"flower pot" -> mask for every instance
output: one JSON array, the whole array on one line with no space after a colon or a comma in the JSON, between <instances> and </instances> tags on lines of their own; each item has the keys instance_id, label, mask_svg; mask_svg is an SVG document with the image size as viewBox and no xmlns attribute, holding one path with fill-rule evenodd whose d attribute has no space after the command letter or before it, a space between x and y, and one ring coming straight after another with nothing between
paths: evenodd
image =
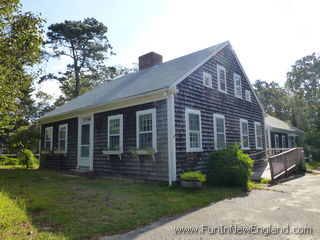
<instances>
[{"instance_id":1,"label":"flower pot","mask_svg":"<svg viewBox=\"0 0 320 240\"><path fill-rule=\"evenodd\" d=\"M191 179L181 179L181 186L185 188L193 189L197 189L201 188L202 184L203 183L197 180Z\"/></svg>"}]
</instances>

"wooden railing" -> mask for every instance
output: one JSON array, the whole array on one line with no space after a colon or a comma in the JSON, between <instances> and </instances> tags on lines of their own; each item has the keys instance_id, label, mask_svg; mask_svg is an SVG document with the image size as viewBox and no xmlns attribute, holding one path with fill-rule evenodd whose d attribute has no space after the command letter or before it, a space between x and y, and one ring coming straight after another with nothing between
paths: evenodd
<instances>
[{"instance_id":1,"label":"wooden railing","mask_svg":"<svg viewBox=\"0 0 320 240\"><path fill-rule=\"evenodd\" d=\"M289 171L295 167L297 171L300 164L304 165L304 155L303 148L292 148L288 150L280 153L273 156L268 155L268 160L270 168L271 175L271 179L273 180L278 177L284 174L288 177L288 171Z\"/></svg>"},{"instance_id":2,"label":"wooden railing","mask_svg":"<svg viewBox=\"0 0 320 240\"><path fill-rule=\"evenodd\" d=\"M289 150L293 148L267 148L267 152L268 156L278 155L276 154L278 154Z\"/></svg>"}]
</instances>

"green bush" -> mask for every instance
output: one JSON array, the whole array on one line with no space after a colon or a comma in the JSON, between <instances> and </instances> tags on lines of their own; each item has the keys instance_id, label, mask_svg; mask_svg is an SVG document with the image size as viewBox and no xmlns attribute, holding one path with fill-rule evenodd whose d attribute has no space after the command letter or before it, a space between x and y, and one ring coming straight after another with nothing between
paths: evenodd
<instances>
[{"instance_id":1,"label":"green bush","mask_svg":"<svg viewBox=\"0 0 320 240\"><path fill-rule=\"evenodd\" d=\"M232 186L243 187L247 188L249 179L252 172L253 160L246 154L239 150L239 145L235 144L229 144L226 149L212 151L209 155L207 170L207 179L208 183L212 185L225 186Z\"/></svg>"},{"instance_id":2,"label":"green bush","mask_svg":"<svg viewBox=\"0 0 320 240\"><path fill-rule=\"evenodd\" d=\"M0 165L13 165L11 166L19 165L19 159L6 156L0 156Z\"/></svg>"},{"instance_id":3,"label":"green bush","mask_svg":"<svg viewBox=\"0 0 320 240\"><path fill-rule=\"evenodd\" d=\"M315 129L308 131L304 137L303 138L303 143L306 157L307 156L312 155L312 159L316 161L320 161L320 131L318 131Z\"/></svg>"},{"instance_id":4,"label":"green bush","mask_svg":"<svg viewBox=\"0 0 320 240\"><path fill-rule=\"evenodd\" d=\"M196 180L201 182L205 182L206 180L206 175L201 173L200 171L187 171L189 172L184 172L184 173L180 175L181 179L192 180Z\"/></svg>"},{"instance_id":5,"label":"green bush","mask_svg":"<svg viewBox=\"0 0 320 240\"><path fill-rule=\"evenodd\" d=\"M27 167L28 168L36 167L39 163L38 159L35 157L31 150L27 149L23 149L19 156L20 161L21 165L23 165Z\"/></svg>"}]
</instances>

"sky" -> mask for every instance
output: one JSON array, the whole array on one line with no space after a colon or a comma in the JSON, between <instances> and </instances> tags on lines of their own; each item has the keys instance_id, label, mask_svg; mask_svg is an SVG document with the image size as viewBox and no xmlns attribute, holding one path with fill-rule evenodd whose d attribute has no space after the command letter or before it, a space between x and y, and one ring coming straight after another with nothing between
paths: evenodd
<instances>
[{"instance_id":1,"label":"sky","mask_svg":"<svg viewBox=\"0 0 320 240\"><path fill-rule=\"evenodd\" d=\"M167 61L216 44L228 40L230 41L251 83L258 79L269 82L274 81L282 85L286 80L286 74L291 68L295 61L314 52L320 53L320 33L319 28L320 20L319 16L320 0L229 0L138 0L21 0L23 11L30 11L41 14L47 21L46 26L66 20L82 20L88 17L94 17L108 27L107 35L116 55L109 58L105 64L110 65L121 65L129 67L138 62L138 57L151 51L157 52L163 56L163 60ZM62 58L48 63L46 73L64 71L68 58ZM41 89L56 96L60 93L57 83L50 81L41 85Z\"/></svg>"}]
</instances>

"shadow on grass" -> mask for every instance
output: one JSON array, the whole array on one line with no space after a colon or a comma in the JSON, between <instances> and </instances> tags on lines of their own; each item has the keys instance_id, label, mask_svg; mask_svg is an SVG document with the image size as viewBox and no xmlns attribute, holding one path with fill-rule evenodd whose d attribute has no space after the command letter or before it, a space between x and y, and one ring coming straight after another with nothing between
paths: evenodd
<instances>
[{"instance_id":1,"label":"shadow on grass","mask_svg":"<svg viewBox=\"0 0 320 240\"><path fill-rule=\"evenodd\" d=\"M0 190L6 194L22 211L27 217L30 229L20 232L21 236L16 236L20 239L26 238L32 234L32 239L84 239L127 232L146 226L158 220L170 216L174 219L225 198L245 197L246 193L238 194L244 191L238 188L222 188L205 186L201 189L196 191L183 189L177 185L170 187L165 183L159 183L119 179L94 179L83 177L69 177L59 172L44 170L6 169L0 169ZM19 205L18 201L24 203ZM21 226L23 227L23 220Z\"/></svg>"}]
</instances>

